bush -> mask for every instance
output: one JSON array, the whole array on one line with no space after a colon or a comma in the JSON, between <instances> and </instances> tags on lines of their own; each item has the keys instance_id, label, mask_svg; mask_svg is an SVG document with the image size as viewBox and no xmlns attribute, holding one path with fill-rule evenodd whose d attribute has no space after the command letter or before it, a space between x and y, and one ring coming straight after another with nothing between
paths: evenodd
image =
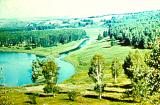
<instances>
[{"instance_id":1,"label":"bush","mask_svg":"<svg viewBox=\"0 0 160 105\"><path fill-rule=\"evenodd\" d=\"M32 48L28 45L26 45L25 48L25 50L31 50Z\"/></svg>"},{"instance_id":2,"label":"bush","mask_svg":"<svg viewBox=\"0 0 160 105\"><path fill-rule=\"evenodd\" d=\"M54 85L55 84L47 84L43 89L45 93L59 93L60 88L59 87Z\"/></svg>"},{"instance_id":3,"label":"bush","mask_svg":"<svg viewBox=\"0 0 160 105\"><path fill-rule=\"evenodd\" d=\"M73 101L77 100L76 99L80 94L81 93L74 90L71 91L69 91L68 94L69 100Z\"/></svg>"},{"instance_id":4,"label":"bush","mask_svg":"<svg viewBox=\"0 0 160 105\"><path fill-rule=\"evenodd\" d=\"M112 36L110 44L112 45L110 46L113 46L117 44L117 42L114 36Z\"/></svg>"},{"instance_id":5,"label":"bush","mask_svg":"<svg viewBox=\"0 0 160 105\"><path fill-rule=\"evenodd\" d=\"M99 33L97 40L102 40L103 38Z\"/></svg>"},{"instance_id":6,"label":"bush","mask_svg":"<svg viewBox=\"0 0 160 105\"><path fill-rule=\"evenodd\" d=\"M36 99L36 95L34 94L30 95L29 97L31 104L37 104Z\"/></svg>"}]
</instances>

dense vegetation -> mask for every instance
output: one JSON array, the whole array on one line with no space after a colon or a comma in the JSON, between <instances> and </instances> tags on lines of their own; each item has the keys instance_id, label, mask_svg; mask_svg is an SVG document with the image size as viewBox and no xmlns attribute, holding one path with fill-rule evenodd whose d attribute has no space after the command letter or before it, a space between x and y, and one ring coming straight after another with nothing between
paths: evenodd
<instances>
[{"instance_id":1,"label":"dense vegetation","mask_svg":"<svg viewBox=\"0 0 160 105\"><path fill-rule=\"evenodd\" d=\"M26 90L18 89L12 89L8 91L8 89L2 88L0 92L1 96L0 99L2 104L3 103L11 104L10 101L15 100L13 102L20 104L24 103L51 104L73 104L77 105L78 104L83 105L90 104L94 105L101 104L110 104L114 105L117 104L122 105L127 104L153 104L157 105L160 103L159 99L160 89L160 48L158 44L160 33L160 19L160 11L153 11L149 12L135 13L121 15L117 15L113 16L111 20L104 20L105 24L103 25L108 26L108 30L104 31L102 36L98 29L96 36L92 29L92 35L95 35L98 41L94 41L87 46L84 50L80 50L76 51L68 56L65 60L71 61L75 66L77 71L75 75L70 79L66 81L61 84L56 85L57 65L51 60L37 61L39 60L34 61L32 66L33 73L32 77L35 82L43 80L43 85L41 91L38 86L28 87L23 87L26 89L30 88L29 94L26 93ZM59 43L63 43L64 44L74 40L77 40L86 37L86 34L84 30L74 29L65 29L63 30L48 30L38 31L0 32L1 46L6 46L17 45L21 46L25 45L31 47L36 47L43 46L43 47L55 45ZM120 40L120 44L129 45L140 48L155 48L151 51L147 49L134 49L128 46L123 46L117 45L117 41L116 39ZM83 19L82 22L90 22L91 24L95 23L90 19ZM44 52L56 52L57 48L49 50L45 50ZM110 38L106 41L102 40L103 37L107 37L109 34ZM30 100L33 101L29 102L27 96L31 96ZM61 92L55 96L56 91ZM95 100L98 98L98 94L101 100ZM56 97L46 97L50 95L54 96ZM68 21L64 21L65 24L69 23ZM27 51L36 51L35 49ZM98 92L99 94L94 93L94 91ZM36 94L36 99L34 95L31 94ZM69 46L72 47L73 43ZM47 54L51 56L51 53ZM33 87L36 90L32 90ZM76 92L80 90L80 93ZM64 47L62 45L62 50ZM111 47L107 46L111 45ZM147 51L148 53L144 52Z\"/></svg>"},{"instance_id":2,"label":"dense vegetation","mask_svg":"<svg viewBox=\"0 0 160 105\"><path fill-rule=\"evenodd\" d=\"M158 37L160 37L160 11L147 11L149 12L132 13L119 15L117 16L113 16L111 20L106 20L105 25L106 25L109 27L108 34L110 37L114 37L113 36L125 45L131 45L135 47L142 48L153 48L157 43Z\"/></svg>"},{"instance_id":3,"label":"dense vegetation","mask_svg":"<svg viewBox=\"0 0 160 105\"><path fill-rule=\"evenodd\" d=\"M11 46L18 45L20 46L25 45L31 47L35 47L44 46L42 47L57 45L58 43L62 43L62 44L77 40L79 40L86 37L86 32L84 30L78 29L65 29L61 30L51 30L35 31L21 31L9 32L11 31L0 32L0 46Z\"/></svg>"}]
</instances>

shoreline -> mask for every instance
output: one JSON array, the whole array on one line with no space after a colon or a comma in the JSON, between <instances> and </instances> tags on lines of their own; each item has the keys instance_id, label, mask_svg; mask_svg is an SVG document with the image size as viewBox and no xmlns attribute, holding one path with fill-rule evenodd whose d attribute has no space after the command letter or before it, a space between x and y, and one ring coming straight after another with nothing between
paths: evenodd
<instances>
[{"instance_id":1,"label":"shoreline","mask_svg":"<svg viewBox=\"0 0 160 105\"><path fill-rule=\"evenodd\" d=\"M73 43L73 42L68 43L63 45L59 45L63 47L64 45L64 49L66 50L64 50L57 52L56 51L57 48L53 49L55 50L54 53L52 49L50 52L46 51L43 50L49 49L54 47L55 46L50 47L46 48L48 47L38 47L34 49L30 50L26 50L21 48L20 49L12 48L4 47L0 47L0 52L7 52L20 53L35 54L35 55L45 57L49 55L53 54L53 55L56 59L58 57L60 53L65 52L67 51L75 48L81 43L85 40L87 39L80 39L82 40L74 41L76 44L73 45L75 46L71 46L66 49L65 49L65 45ZM36 49L40 49L38 48L43 49L39 51L39 50ZM17 46L12 46L15 47Z\"/></svg>"},{"instance_id":2,"label":"shoreline","mask_svg":"<svg viewBox=\"0 0 160 105\"><path fill-rule=\"evenodd\" d=\"M4 49L1 49L0 47L0 52L13 53L20 53L33 54L37 56L46 57L50 54L49 53L53 53L51 52L47 53L49 54L43 53L45 52L37 53L36 51L28 50L25 51L24 49L15 49L17 48L14 49L5 47ZM2 87L29 87L42 85L42 83L38 84L40 83L34 83L32 84L28 84L20 86L5 86L5 85ZM78 42L75 42L77 43L73 45L75 46L69 46L71 47L67 49L70 49L68 50L62 51L63 52L69 51L69 50L73 49L78 48L76 47L80 47L78 46L86 40L88 39L83 39ZM73 65L75 64L71 62L66 60L66 59L63 58L62 60L65 62L67 62L74 66L75 70L76 72L76 68L75 67L77 66ZM58 55L53 57L58 58L60 58L58 57L62 54L59 54L61 53L57 54ZM6 48L7 50L3 50Z\"/></svg>"}]
</instances>

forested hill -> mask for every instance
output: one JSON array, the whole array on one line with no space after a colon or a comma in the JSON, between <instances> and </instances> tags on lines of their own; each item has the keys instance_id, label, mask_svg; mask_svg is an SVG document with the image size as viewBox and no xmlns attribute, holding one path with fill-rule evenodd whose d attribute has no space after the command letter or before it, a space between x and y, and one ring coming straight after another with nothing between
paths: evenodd
<instances>
[{"instance_id":1,"label":"forested hill","mask_svg":"<svg viewBox=\"0 0 160 105\"><path fill-rule=\"evenodd\" d=\"M78 28L106 28L106 31L105 31L103 36L109 36L114 39L114 38L121 41L119 42L124 45L128 45L140 48L152 48L156 45L157 45L160 35L160 10L155 10L157 11L150 11L133 13L119 14L112 14L108 15L94 16L83 18L46 18L26 20L0 20L0 46L9 46L14 45L21 44L25 43L26 45L43 46L50 46L55 45L58 43L66 43L71 41L80 39L86 36L86 32Z\"/></svg>"},{"instance_id":2,"label":"forested hill","mask_svg":"<svg viewBox=\"0 0 160 105\"><path fill-rule=\"evenodd\" d=\"M149 11L136 13L132 13L117 15L113 16L111 20L106 20L104 25L109 27L108 34L110 37L114 37L119 40L125 45L131 45L135 47L144 48L151 48L155 45L156 45L160 36L160 10L156 10L158 11Z\"/></svg>"}]
</instances>

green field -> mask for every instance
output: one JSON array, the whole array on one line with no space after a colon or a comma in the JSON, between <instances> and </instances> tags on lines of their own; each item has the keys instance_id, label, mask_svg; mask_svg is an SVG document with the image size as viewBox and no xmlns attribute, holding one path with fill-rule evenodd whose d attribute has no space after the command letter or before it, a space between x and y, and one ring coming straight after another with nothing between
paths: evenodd
<instances>
[{"instance_id":1,"label":"green field","mask_svg":"<svg viewBox=\"0 0 160 105\"><path fill-rule=\"evenodd\" d=\"M59 55L58 54L61 52L64 52L65 51L73 48L77 46L82 40L77 40L79 41L73 41L69 43L65 44L59 44L58 46L48 47L38 47L31 50L25 50L25 48L23 47L14 46L10 47L0 47L0 51L3 52L18 52L31 53L42 56L47 56L51 55L55 57Z\"/></svg>"},{"instance_id":2,"label":"green field","mask_svg":"<svg viewBox=\"0 0 160 105\"><path fill-rule=\"evenodd\" d=\"M116 57L123 63L123 61L130 51L132 52L136 50L138 50L143 54L149 50L145 50L135 49L131 47L118 45L111 47L107 47L110 46L110 42L105 40L101 40L103 41L94 41L89 43L86 47L71 53L71 54L64 59L70 62L75 66L76 70L76 74L72 76L69 80L64 81L63 83L59 85L61 89L60 93L55 96L57 97L41 97L37 95L37 104L40 105L139 105L143 104L141 103L134 102L132 98L126 98L124 94L125 91L130 88L129 83L130 85L130 81L124 74L124 73L121 74L118 79L118 83L114 83L114 81L112 77L110 68L112 60ZM93 91L94 85L94 84L88 75L88 70L90 65L90 61L94 54L102 54L105 59L105 63L106 65L104 77L104 82L106 85L103 95L102 100L97 99L97 93ZM30 104L30 100L27 93L42 93L42 89L39 89L38 86L32 86L30 87L23 87L11 88L7 88L7 93L4 95L9 97L5 98L9 101L13 101L15 105L28 105ZM46 56L49 55L57 56L58 54L59 53L67 50L72 48L76 46L81 42L79 41L75 41L77 42L71 42L67 44L55 46L56 47L38 48L31 50L25 50L22 48L18 49L15 47L16 48L11 48L3 47L5 48L0 48L0 51L7 51L20 52L33 53ZM76 101L71 101L68 99L67 92L70 90L75 90L80 91L81 95L81 96L78 97ZM98 34L102 32L102 30L98 29L85 29L87 33L91 38L96 39L98 35ZM0 90L3 92L4 88ZM39 85L42 87L44 86Z\"/></svg>"}]
</instances>

